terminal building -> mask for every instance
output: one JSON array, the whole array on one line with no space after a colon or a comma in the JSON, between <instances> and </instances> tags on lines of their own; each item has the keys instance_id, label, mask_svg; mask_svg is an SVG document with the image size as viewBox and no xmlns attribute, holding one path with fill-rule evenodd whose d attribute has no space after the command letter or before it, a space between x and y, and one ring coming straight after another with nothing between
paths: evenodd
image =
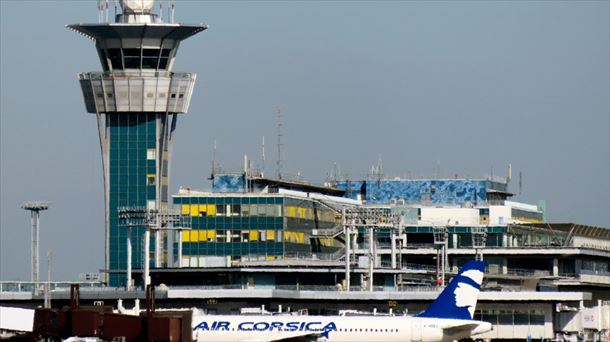
<instances>
[{"instance_id":1,"label":"terminal building","mask_svg":"<svg viewBox=\"0 0 610 342\"><path fill-rule=\"evenodd\" d=\"M169 285L168 293L179 304L187 298L200 298L199 306L211 313L241 313L244 307L262 307L266 310L304 310L312 314L336 314L347 310L385 314L418 313L436 292L468 260L482 257L488 264L485 283L476 315L498 327L484 337L500 339L547 338L601 338L610 326L610 229L572 223L546 222L544 201L534 205L512 201L507 179L369 179L360 181L338 180L319 186L297 181L264 178L245 172L241 174L213 174L211 192L182 188L173 197L173 204L192 219L192 229L182 231L174 246L174 268L153 269L153 283ZM586 321L586 317L596 317L596 325Z\"/></svg>"}]
</instances>

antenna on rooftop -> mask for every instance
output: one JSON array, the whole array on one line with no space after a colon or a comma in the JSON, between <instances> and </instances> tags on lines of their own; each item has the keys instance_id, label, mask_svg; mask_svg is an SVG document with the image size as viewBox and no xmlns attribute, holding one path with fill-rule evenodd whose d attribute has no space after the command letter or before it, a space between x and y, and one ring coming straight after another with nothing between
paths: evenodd
<instances>
[{"instance_id":1,"label":"antenna on rooftop","mask_svg":"<svg viewBox=\"0 0 610 342\"><path fill-rule=\"evenodd\" d=\"M217 146L216 141L214 138L213 145L213 154L212 167L211 178L209 179L213 179L216 173L216 152Z\"/></svg>"},{"instance_id":2,"label":"antenna on rooftop","mask_svg":"<svg viewBox=\"0 0 610 342\"><path fill-rule=\"evenodd\" d=\"M262 148L261 173L261 177L264 177L265 165L266 158L265 151L265 136L262 136Z\"/></svg>"},{"instance_id":3,"label":"antenna on rooftop","mask_svg":"<svg viewBox=\"0 0 610 342\"><path fill-rule=\"evenodd\" d=\"M282 157L282 128L283 124L282 119L283 119L281 110L282 109L278 108L277 113L277 150L278 148L277 155L277 177L278 179L282 179L282 162L283 164Z\"/></svg>"},{"instance_id":4,"label":"antenna on rooftop","mask_svg":"<svg viewBox=\"0 0 610 342\"><path fill-rule=\"evenodd\" d=\"M522 173L520 170L519 175L519 192L518 190L519 197L522 193Z\"/></svg>"},{"instance_id":5,"label":"antenna on rooftop","mask_svg":"<svg viewBox=\"0 0 610 342\"><path fill-rule=\"evenodd\" d=\"M336 162L333 163L333 167L331 170L330 177L330 181L335 182L337 182L339 178L339 174L338 167Z\"/></svg>"},{"instance_id":6,"label":"antenna on rooftop","mask_svg":"<svg viewBox=\"0 0 610 342\"><path fill-rule=\"evenodd\" d=\"M170 23L174 23L175 4L175 0L170 0Z\"/></svg>"},{"instance_id":7,"label":"antenna on rooftop","mask_svg":"<svg viewBox=\"0 0 610 342\"><path fill-rule=\"evenodd\" d=\"M371 168L371 178L377 179L379 182L383 177L383 175L382 158L380 153L378 157L377 165L372 165Z\"/></svg>"}]
</instances>

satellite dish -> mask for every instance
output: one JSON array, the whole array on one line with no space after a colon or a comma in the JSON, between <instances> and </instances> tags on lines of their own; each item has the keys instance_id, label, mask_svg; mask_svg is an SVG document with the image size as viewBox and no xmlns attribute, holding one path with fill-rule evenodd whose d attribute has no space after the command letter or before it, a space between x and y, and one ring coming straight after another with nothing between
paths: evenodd
<instances>
[{"instance_id":1,"label":"satellite dish","mask_svg":"<svg viewBox=\"0 0 610 342\"><path fill-rule=\"evenodd\" d=\"M120 4L123 10L123 14L149 14L154 6L154 0L120 0Z\"/></svg>"}]
</instances>

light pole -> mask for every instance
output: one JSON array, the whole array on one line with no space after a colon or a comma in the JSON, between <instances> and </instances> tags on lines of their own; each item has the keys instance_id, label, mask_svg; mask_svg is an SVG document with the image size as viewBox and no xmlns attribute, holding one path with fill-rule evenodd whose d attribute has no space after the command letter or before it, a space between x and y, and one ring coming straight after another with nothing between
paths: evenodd
<instances>
[{"instance_id":1,"label":"light pole","mask_svg":"<svg viewBox=\"0 0 610 342\"><path fill-rule=\"evenodd\" d=\"M119 224L128 229L127 240L127 290L131 289L132 283L132 258L131 229L135 227L146 227L143 239L144 247L144 259L143 272L144 288L150 284L150 231L154 230L157 232L163 230L176 230L179 232L185 229L190 229L190 215L182 215L178 210L164 209L158 210L141 207L120 207L118 210Z\"/></svg>"},{"instance_id":2,"label":"light pole","mask_svg":"<svg viewBox=\"0 0 610 342\"><path fill-rule=\"evenodd\" d=\"M30 202L26 202L20 206L24 209L30 211L31 217L31 263L32 261L31 270L31 280L34 284L34 292L38 294L39 276L39 266L40 262L39 257L39 232L40 222L39 218L40 212L48 209L49 205L47 202L37 201L32 201Z\"/></svg>"}]
</instances>

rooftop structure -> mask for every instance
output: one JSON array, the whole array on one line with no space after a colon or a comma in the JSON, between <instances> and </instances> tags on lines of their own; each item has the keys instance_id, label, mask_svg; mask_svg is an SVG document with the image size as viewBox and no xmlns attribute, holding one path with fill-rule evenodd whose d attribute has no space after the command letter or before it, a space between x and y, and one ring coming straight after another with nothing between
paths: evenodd
<instances>
[{"instance_id":1,"label":"rooftop structure","mask_svg":"<svg viewBox=\"0 0 610 342\"><path fill-rule=\"evenodd\" d=\"M125 273L127 254L126 242L128 230L132 230L134 256L131 267L141 270L144 266L144 247L149 244L144 239L146 228L142 226L125 229L120 226L118 207L144 207L150 210L162 210L167 208L172 139L176 128L178 114L187 112L196 78L196 74L174 72L173 67L180 42L206 29L206 24L189 25L163 22L157 14L153 13L154 1L125 0L121 2L122 12L116 16L114 22L68 25L67 27L94 41L103 71L79 73L79 79L87 111L96 115L102 157L105 203L105 271L108 275L107 282L112 286L127 285ZM153 238L154 266L170 266L168 252L162 247L168 244L173 234L166 231L156 230Z\"/></svg>"}]
</instances>

